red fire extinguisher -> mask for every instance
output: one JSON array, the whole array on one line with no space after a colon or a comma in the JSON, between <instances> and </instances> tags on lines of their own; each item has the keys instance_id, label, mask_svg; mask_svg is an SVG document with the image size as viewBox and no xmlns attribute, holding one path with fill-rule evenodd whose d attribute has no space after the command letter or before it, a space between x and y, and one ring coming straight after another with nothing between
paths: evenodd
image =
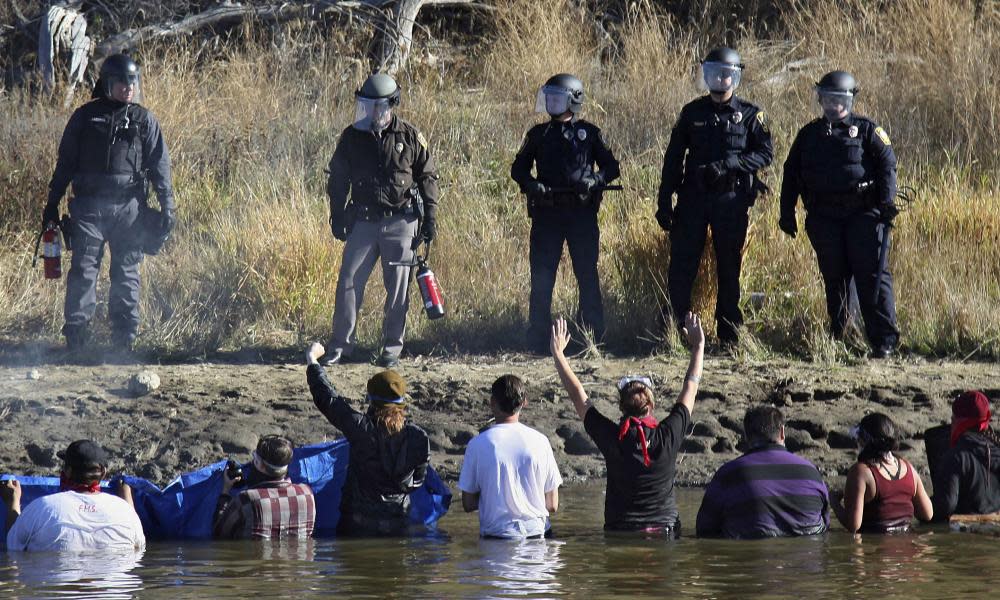
<instances>
[{"instance_id":1,"label":"red fire extinguisher","mask_svg":"<svg viewBox=\"0 0 1000 600\"><path fill-rule=\"evenodd\" d=\"M393 266L417 267L416 278L426 315L431 321L446 316L442 297L441 288L436 277L427 264L430 248L429 243L424 256L416 255L412 262L389 262Z\"/></svg>"},{"instance_id":2,"label":"red fire extinguisher","mask_svg":"<svg viewBox=\"0 0 1000 600\"><path fill-rule=\"evenodd\" d=\"M61 278L61 265L62 247L61 232L57 223L49 222L36 241L35 252L35 256L32 265L34 268L37 263L39 245L42 249L41 257L43 258L44 273L45 279L57 279Z\"/></svg>"},{"instance_id":3,"label":"red fire extinguisher","mask_svg":"<svg viewBox=\"0 0 1000 600\"><path fill-rule=\"evenodd\" d=\"M418 267L416 277L418 285L427 317L432 320L444 317L445 313L443 302L441 295L441 290L435 275L427 265L426 258L417 256ZM429 245L427 254L429 255Z\"/></svg>"}]
</instances>

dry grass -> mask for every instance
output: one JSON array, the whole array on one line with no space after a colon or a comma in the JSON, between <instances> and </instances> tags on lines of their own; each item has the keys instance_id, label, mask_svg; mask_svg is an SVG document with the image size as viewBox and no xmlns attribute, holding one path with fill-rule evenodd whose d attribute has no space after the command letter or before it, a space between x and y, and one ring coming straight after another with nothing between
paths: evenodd
<instances>
[{"instance_id":1,"label":"dry grass","mask_svg":"<svg viewBox=\"0 0 1000 600\"><path fill-rule=\"evenodd\" d=\"M611 350L676 349L676 333L660 329L669 243L652 219L663 151L678 109L699 93L692 80L698 57L720 40L661 14L645 2L635 3L607 37L576 4L504 0L494 22L495 34L454 70L415 65L401 77L404 93L401 113L426 133L443 175L440 239L430 260L444 287L448 318L431 324L413 303L408 336L417 352L494 350L521 342L528 294L527 217L508 168L525 130L539 118L532 113L536 87L554 72L579 73L589 89L586 117L602 127L623 163L625 193L609 194L601 213L602 277ZM244 345L284 345L327 336L341 248L327 232L323 168L352 112L352 92L363 76L359 46L349 40L321 40L304 29L279 48L263 42L209 62L183 46L145 49L147 103L161 121L171 149L181 221L177 235L164 254L144 263L143 345L193 354ZM858 109L887 127L900 157L900 182L919 188L919 202L898 220L892 263L905 346L930 355L1000 357L1000 215L997 199L1000 102L992 89L1000 62L1000 17L988 11L976 17L972 2L902 0L888 4L849 0L835 5L794 2L768 37L755 37L749 28L731 30L748 66L740 94L768 110L779 158L766 175L776 193L783 158L797 129L817 114L810 83L830 68L850 68L863 84ZM55 101L14 91L0 98L0 338L57 337L63 292L30 270L29 250L66 112ZM835 345L825 334L826 314L814 255L804 235L791 241L776 230L777 200L774 194L755 206L744 264L743 292L764 294L760 307L747 307L747 341L736 351L745 358L792 351L823 361L846 361L860 340ZM360 325L362 341L376 345L383 295L375 272ZM558 282L555 311L572 315L576 292L567 260ZM712 324L714 278L702 276L695 303ZM715 269L708 251L702 275Z\"/></svg>"}]
</instances>

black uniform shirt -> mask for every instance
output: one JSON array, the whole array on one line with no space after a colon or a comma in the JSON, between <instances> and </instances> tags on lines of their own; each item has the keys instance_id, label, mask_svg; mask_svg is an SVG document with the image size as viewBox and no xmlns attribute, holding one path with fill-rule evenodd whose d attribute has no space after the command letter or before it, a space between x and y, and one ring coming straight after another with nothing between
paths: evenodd
<instances>
[{"instance_id":1,"label":"black uniform shirt","mask_svg":"<svg viewBox=\"0 0 1000 600\"><path fill-rule=\"evenodd\" d=\"M564 122L553 119L529 129L511 167L511 178L520 185L522 193L528 183L536 180L551 188L571 189L575 184L588 177L596 177L599 184L606 185L620 176L620 168L618 162L608 147L598 127L584 120L568 121ZM534 177L531 172L533 166L537 172ZM594 169L595 162L600 171Z\"/></svg>"},{"instance_id":2,"label":"black uniform shirt","mask_svg":"<svg viewBox=\"0 0 1000 600\"><path fill-rule=\"evenodd\" d=\"M330 199L332 215L343 214L347 204L349 191L352 203L377 209L390 210L402 208L410 201L409 191L415 182L429 211L436 207L439 195L436 168L423 135L410 123L393 114L390 124L380 133L359 130L350 125L342 131L330 163L327 190Z\"/></svg>"},{"instance_id":3,"label":"black uniform shirt","mask_svg":"<svg viewBox=\"0 0 1000 600\"><path fill-rule=\"evenodd\" d=\"M151 181L162 209L173 209L170 160L165 142L157 120L147 109L137 104L127 104L104 98L97 98L86 103L73 113L64 131L59 147L56 167L49 185L49 203L58 203L72 181L75 196L88 197L131 192L144 194L143 173Z\"/></svg>"},{"instance_id":4,"label":"black uniform shirt","mask_svg":"<svg viewBox=\"0 0 1000 600\"><path fill-rule=\"evenodd\" d=\"M664 158L658 200L659 206L667 209L671 207L673 194L696 183L695 171L698 167L722 160L728 173L750 175L769 165L773 158L773 144L763 111L756 106L734 95L725 103L715 103L709 94L696 99L684 106L672 130Z\"/></svg>"},{"instance_id":5,"label":"black uniform shirt","mask_svg":"<svg viewBox=\"0 0 1000 600\"><path fill-rule=\"evenodd\" d=\"M841 122L831 123L825 118L815 119L803 127L795 138L785 162L781 193L781 216L786 219L794 217L795 207L800 194L808 204L807 208L822 207L829 198L857 195L859 183L870 182L875 186L872 206L883 206L891 203L896 194L896 158L889 138L885 131L868 118L852 114Z\"/></svg>"}]
</instances>

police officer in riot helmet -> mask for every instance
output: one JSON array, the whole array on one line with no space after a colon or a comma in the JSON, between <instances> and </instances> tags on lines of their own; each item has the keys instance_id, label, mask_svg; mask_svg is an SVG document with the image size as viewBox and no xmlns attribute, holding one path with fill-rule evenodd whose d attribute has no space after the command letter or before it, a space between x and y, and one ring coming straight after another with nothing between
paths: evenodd
<instances>
[{"instance_id":1,"label":"police officer in riot helmet","mask_svg":"<svg viewBox=\"0 0 1000 600\"><path fill-rule=\"evenodd\" d=\"M550 77L537 92L535 111L549 116L548 120L529 129L511 167L511 176L527 196L529 216L531 220L529 259L530 267L530 290L527 341L532 351L546 354L551 330L551 304L556 275L564 244L568 247L579 289L578 325L592 332L597 341L604 335L604 313L597 269L599 242L598 213L602 197L602 188L620 176L619 165L598 127L579 117L584 103L583 83L576 76L563 73Z\"/></svg>"},{"instance_id":2,"label":"police officer in riot helmet","mask_svg":"<svg viewBox=\"0 0 1000 600\"><path fill-rule=\"evenodd\" d=\"M715 252L718 283L716 312L718 338L725 344L735 344L743 318L739 305L742 253L747 234L749 210L759 192L767 189L758 178L758 172L769 165L773 158L773 146L764 111L736 95L744 67L738 53L731 48L719 47L708 53L700 66L708 94L684 105L673 128L663 162L656 220L662 229L669 232L671 241L668 287L672 313L679 328L682 318L691 310L691 297L709 227ZM673 205L673 194L677 196L677 205Z\"/></svg>"},{"instance_id":3,"label":"police officer in riot helmet","mask_svg":"<svg viewBox=\"0 0 1000 600\"><path fill-rule=\"evenodd\" d=\"M158 122L151 112L139 103L142 97L140 67L126 54L114 54L102 63L92 99L74 112L67 125L60 142L56 167L49 185L48 200L43 213L43 225L59 221L59 203L71 182L74 196L70 202L72 259L66 289L64 334L69 350L80 350L86 347L89 337L89 325L97 308L96 282L106 243L110 251L110 280L108 313L116 349L130 350L135 342L139 323L140 264L144 253L156 254L174 227L176 220L168 151ZM159 211L147 205L147 181L153 185L159 204Z\"/></svg>"},{"instance_id":4,"label":"police officer in riot helmet","mask_svg":"<svg viewBox=\"0 0 1000 600\"><path fill-rule=\"evenodd\" d=\"M797 234L796 204L801 195L806 211L805 229L815 251L824 282L828 312L834 337L841 338L848 322L850 288L852 279L855 285L867 336L874 357L888 357L896 350L899 336L891 274L883 266L887 257L879 255L887 248L889 227L897 213L894 201L896 193L896 159L888 134L871 120L852 112L859 88L853 76L844 71L833 71L823 76L815 85L821 116L807 124L798 132L785 162L781 194L779 228L791 237Z\"/></svg>"},{"instance_id":5,"label":"police officer in riot helmet","mask_svg":"<svg viewBox=\"0 0 1000 600\"><path fill-rule=\"evenodd\" d=\"M337 286L331 336L322 363L327 366L351 360L355 345L357 317L362 305L365 286L376 262L380 258L387 299L385 304L379 365L389 368L396 365L403 347L410 275L414 252L421 242L430 243L436 236L436 213L438 201L438 175L425 138L416 127L396 115L395 108L400 104L400 88L391 76L379 73L370 76L356 92L354 122L342 131L329 165L327 192L330 200L330 223L333 237L345 243Z\"/></svg>"}]
</instances>

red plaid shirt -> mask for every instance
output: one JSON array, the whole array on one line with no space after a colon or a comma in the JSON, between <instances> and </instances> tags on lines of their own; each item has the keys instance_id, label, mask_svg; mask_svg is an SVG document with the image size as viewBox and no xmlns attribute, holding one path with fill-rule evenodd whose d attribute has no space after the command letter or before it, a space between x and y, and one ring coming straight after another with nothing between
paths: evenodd
<instances>
[{"instance_id":1,"label":"red plaid shirt","mask_svg":"<svg viewBox=\"0 0 1000 600\"><path fill-rule=\"evenodd\" d=\"M294 484L286 479L277 481L264 482L242 491L234 498L225 494L221 495L218 502L214 522L213 533L216 538L241 539L276 539L286 537L310 537L313 531L315 522L315 500L311 488L305 484Z\"/></svg>"}]
</instances>

